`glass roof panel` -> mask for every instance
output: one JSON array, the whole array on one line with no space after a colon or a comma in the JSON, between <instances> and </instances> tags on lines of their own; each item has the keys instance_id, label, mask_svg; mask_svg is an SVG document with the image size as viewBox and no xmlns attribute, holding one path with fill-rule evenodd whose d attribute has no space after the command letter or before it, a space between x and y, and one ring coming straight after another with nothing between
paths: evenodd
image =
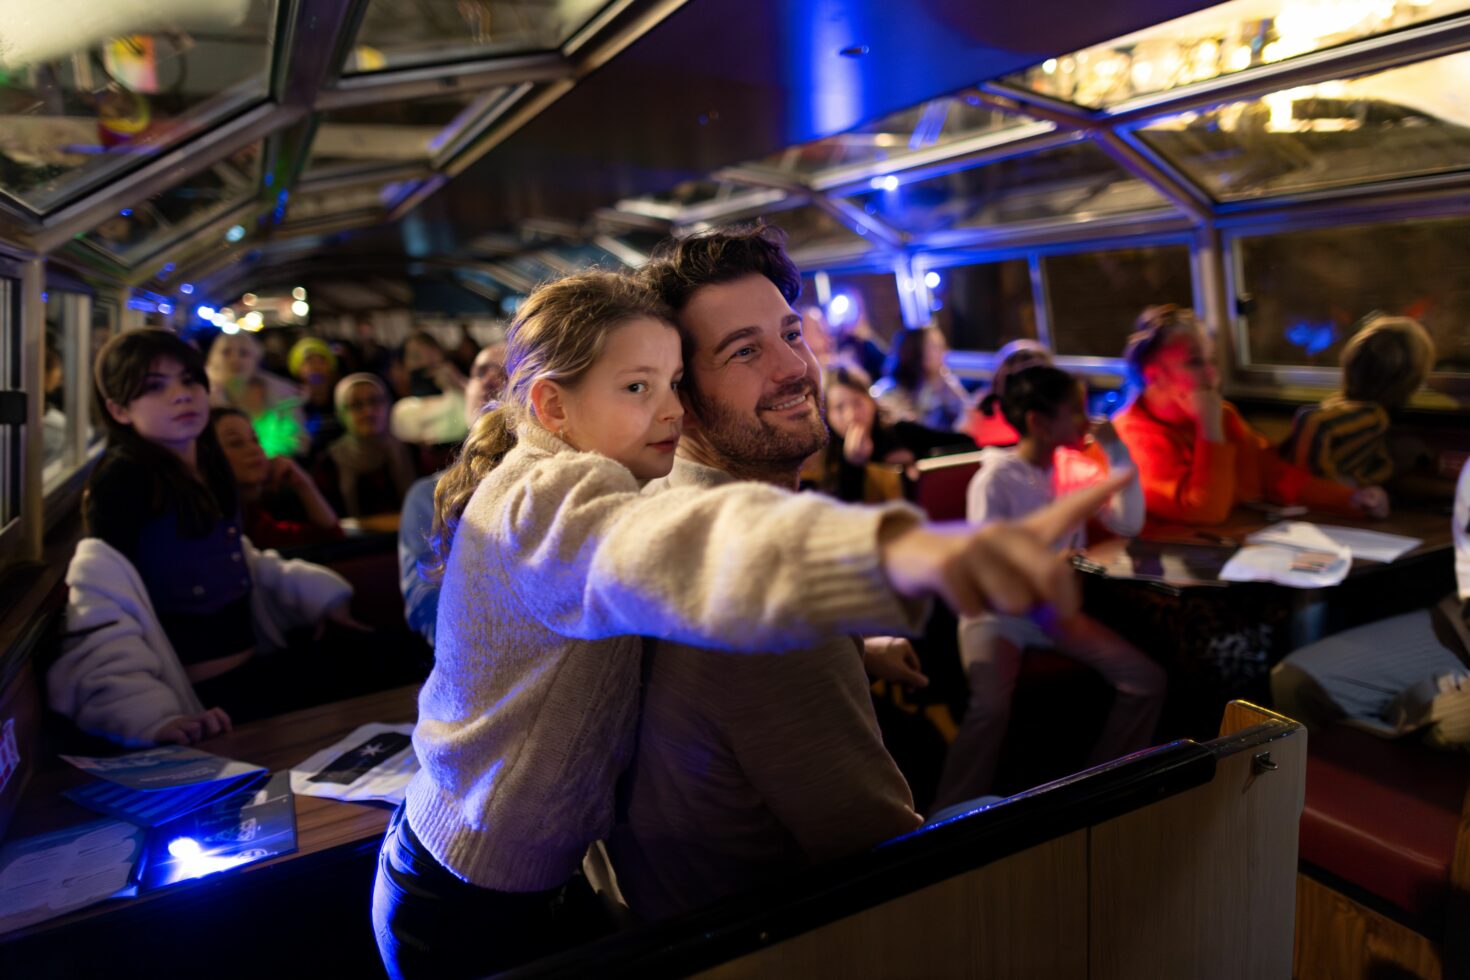
<instances>
[{"instance_id":1,"label":"glass roof panel","mask_svg":"<svg viewBox=\"0 0 1470 980\"><path fill-rule=\"evenodd\" d=\"M1221 200L1240 200L1322 189L1386 179L1470 170L1470 108L1462 94L1470 89L1470 53L1464 52L1353 79L1299 87L1197 113L1186 113L1160 121L1140 131L1149 145L1175 162Z\"/></svg>"},{"instance_id":2,"label":"glass roof panel","mask_svg":"<svg viewBox=\"0 0 1470 980\"><path fill-rule=\"evenodd\" d=\"M698 205L730 200L738 195L750 192L751 188L745 185L711 179L697 179L683 182L664 193L619 201L616 206L619 210L673 220L682 209Z\"/></svg>"},{"instance_id":3,"label":"glass roof panel","mask_svg":"<svg viewBox=\"0 0 1470 980\"><path fill-rule=\"evenodd\" d=\"M0 190L42 213L91 187L267 95L277 0L212 0L167 4L96 4L84 23L61 23L42 0L19 0L20 11L7 9L0 42Z\"/></svg>"},{"instance_id":4,"label":"glass roof panel","mask_svg":"<svg viewBox=\"0 0 1470 980\"><path fill-rule=\"evenodd\" d=\"M294 191L287 200L286 225L320 218L362 213L380 212L392 202L401 199L407 182L371 182L325 188Z\"/></svg>"},{"instance_id":5,"label":"glass roof panel","mask_svg":"<svg viewBox=\"0 0 1470 980\"><path fill-rule=\"evenodd\" d=\"M976 89L967 89L956 94L922 103L844 133L792 147L763 159L752 166L785 174L804 177L841 167L896 159L913 152L954 142L962 138L1016 128L1029 122L1027 118L1002 112L984 103Z\"/></svg>"},{"instance_id":6,"label":"glass roof panel","mask_svg":"<svg viewBox=\"0 0 1470 980\"><path fill-rule=\"evenodd\" d=\"M905 231L919 234L1062 217L1087 217L1160 207L1166 201L1150 186L1123 170L1090 142L1077 142L887 189L874 190L847 199L865 211Z\"/></svg>"},{"instance_id":7,"label":"glass roof panel","mask_svg":"<svg viewBox=\"0 0 1470 980\"><path fill-rule=\"evenodd\" d=\"M1007 83L1089 108L1107 108L1136 97L1148 96L1404 28L1470 9L1470 0L1233 0L1084 50L1056 58L1004 79Z\"/></svg>"},{"instance_id":8,"label":"glass roof panel","mask_svg":"<svg viewBox=\"0 0 1470 980\"><path fill-rule=\"evenodd\" d=\"M308 178L377 170L410 164L428 164L443 153L451 142L484 115L484 111L504 97L510 89L503 87L480 93L460 93L424 99L333 109L320 114L304 175Z\"/></svg>"},{"instance_id":9,"label":"glass roof panel","mask_svg":"<svg viewBox=\"0 0 1470 980\"><path fill-rule=\"evenodd\" d=\"M788 250L795 253L808 248L852 245L865 243L866 238L827 212L814 205L807 204L775 212L771 212L754 219L741 219L735 223L744 224L757 221L780 228L786 233Z\"/></svg>"},{"instance_id":10,"label":"glass roof panel","mask_svg":"<svg viewBox=\"0 0 1470 980\"><path fill-rule=\"evenodd\" d=\"M84 240L126 263L133 263L191 232L238 204L253 197L259 191L264 144L256 143L247 146L209 169L184 180L140 204L123 209L83 236Z\"/></svg>"},{"instance_id":11,"label":"glass roof panel","mask_svg":"<svg viewBox=\"0 0 1470 980\"><path fill-rule=\"evenodd\" d=\"M342 70L348 75L460 60L486 58L558 48L605 5L606 0L369 0L363 20Z\"/></svg>"}]
</instances>

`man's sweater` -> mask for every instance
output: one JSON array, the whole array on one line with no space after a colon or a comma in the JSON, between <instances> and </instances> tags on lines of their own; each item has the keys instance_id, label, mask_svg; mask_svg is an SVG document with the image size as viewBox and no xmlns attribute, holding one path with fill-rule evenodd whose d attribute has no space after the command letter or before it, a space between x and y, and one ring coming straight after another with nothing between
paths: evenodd
<instances>
[{"instance_id":1,"label":"man's sweater","mask_svg":"<svg viewBox=\"0 0 1470 980\"><path fill-rule=\"evenodd\" d=\"M659 643L645 666L646 680L635 762L624 787L627 806L608 844L621 890L633 911L644 919L661 919L786 875L811 863L856 853L920 825L907 783L883 745L862 664L860 640L837 632L798 654L739 656L672 643ZM724 472L681 459L659 489L727 485L734 480Z\"/></svg>"},{"instance_id":2,"label":"man's sweater","mask_svg":"<svg viewBox=\"0 0 1470 980\"><path fill-rule=\"evenodd\" d=\"M600 455L570 450L532 422L525 422L518 445L474 491L455 536L440 598L435 667L422 691L414 743L422 768L408 789L409 825L439 862L475 885L503 891L538 891L560 885L577 870L587 846L610 830L614 784L630 755L636 717L642 635L737 651L779 652L800 649L836 632L890 633L912 628L913 612L892 593L880 566L877 542L884 522L915 520L908 508L854 508L757 484L740 483L714 490L687 488L644 497L629 470Z\"/></svg>"}]
</instances>

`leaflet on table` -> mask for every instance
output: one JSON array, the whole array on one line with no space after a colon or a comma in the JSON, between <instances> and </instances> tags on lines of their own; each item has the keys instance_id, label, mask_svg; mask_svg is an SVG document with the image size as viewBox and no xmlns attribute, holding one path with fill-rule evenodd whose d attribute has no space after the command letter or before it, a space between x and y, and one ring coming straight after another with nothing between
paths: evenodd
<instances>
[{"instance_id":1,"label":"leaflet on table","mask_svg":"<svg viewBox=\"0 0 1470 980\"><path fill-rule=\"evenodd\" d=\"M1247 541L1260 544L1279 544L1295 547L1315 548L1320 545L1310 543L1324 537L1337 547L1347 549L1353 558L1388 563L1396 560L1423 543L1421 539L1363 529L1294 521L1283 521L1248 535Z\"/></svg>"},{"instance_id":2,"label":"leaflet on table","mask_svg":"<svg viewBox=\"0 0 1470 980\"><path fill-rule=\"evenodd\" d=\"M263 768L180 746L166 746L114 757L61 756L64 760L101 779L64 792L66 797L92 810L147 826L157 826L262 781L267 773Z\"/></svg>"},{"instance_id":3,"label":"leaflet on table","mask_svg":"<svg viewBox=\"0 0 1470 980\"><path fill-rule=\"evenodd\" d=\"M1320 588L1338 584L1345 579L1352 564L1352 553L1345 547L1335 542L1314 525L1306 522L1287 522L1281 536L1262 543L1250 543L1235 553L1220 572L1221 580L1239 582L1268 581L1294 588ZM1255 541L1256 534L1247 539Z\"/></svg>"},{"instance_id":4,"label":"leaflet on table","mask_svg":"<svg viewBox=\"0 0 1470 980\"><path fill-rule=\"evenodd\" d=\"M228 870L297 850L294 798L288 773L281 771L259 786L240 791L151 831L138 882L147 891Z\"/></svg>"},{"instance_id":5,"label":"leaflet on table","mask_svg":"<svg viewBox=\"0 0 1470 980\"><path fill-rule=\"evenodd\" d=\"M291 787L296 794L330 798L352 802L382 802L396 804L403 801L408 783L419 769L411 739L413 724L373 724L362 725L342 740L318 752L294 767L291 773Z\"/></svg>"},{"instance_id":6,"label":"leaflet on table","mask_svg":"<svg viewBox=\"0 0 1470 980\"><path fill-rule=\"evenodd\" d=\"M98 820L46 834L10 841L0 848L0 935L112 898L134 893L133 870L143 850L146 830L131 823L114 820Z\"/></svg>"}]
</instances>

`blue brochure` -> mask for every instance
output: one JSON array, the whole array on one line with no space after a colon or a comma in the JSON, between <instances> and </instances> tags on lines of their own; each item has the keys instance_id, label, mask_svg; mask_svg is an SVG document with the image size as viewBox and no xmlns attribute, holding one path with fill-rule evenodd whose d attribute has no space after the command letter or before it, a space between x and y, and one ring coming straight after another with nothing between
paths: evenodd
<instances>
[{"instance_id":1,"label":"blue brochure","mask_svg":"<svg viewBox=\"0 0 1470 980\"><path fill-rule=\"evenodd\" d=\"M148 891L225 871L294 851L297 846L294 804L289 772L281 772L258 786L234 794L150 831L138 881L143 890Z\"/></svg>"},{"instance_id":2,"label":"blue brochure","mask_svg":"<svg viewBox=\"0 0 1470 980\"><path fill-rule=\"evenodd\" d=\"M91 757L61 756L64 760L101 779L65 792L66 797L92 810L149 827L156 827L263 781L266 769L185 747L166 746L115 757Z\"/></svg>"}]
</instances>

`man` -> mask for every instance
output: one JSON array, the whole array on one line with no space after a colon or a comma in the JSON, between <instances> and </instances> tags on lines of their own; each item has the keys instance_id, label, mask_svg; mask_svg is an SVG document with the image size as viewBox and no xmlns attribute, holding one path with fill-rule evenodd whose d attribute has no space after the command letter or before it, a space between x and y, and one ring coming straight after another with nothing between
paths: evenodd
<instances>
[{"instance_id":1,"label":"man","mask_svg":"<svg viewBox=\"0 0 1470 980\"><path fill-rule=\"evenodd\" d=\"M780 877L810 863L854 853L920 825L907 784L883 746L870 700L860 640L836 635L818 648L784 655L734 656L661 642L645 662L646 684L637 755L625 786L623 811L609 843L621 889L637 916L658 919ZM801 282L774 228L722 232L668 244L642 273L676 311L684 339L684 435L667 486L715 486L736 480L756 480L794 489L802 462L826 444L818 363L802 337L802 318L791 309Z\"/></svg>"},{"instance_id":2,"label":"man","mask_svg":"<svg viewBox=\"0 0 1470 980\"><path fill-rule=\"evenodd\" d=\"M434 644L440 584L425 579L419 572L420 562L430 560L432 549L430 542L434 511L434 491L441 473L436 473L417 480L406 493L400 520L398 547L401 591L405 601L405 619L410 627L425 637L431 648ZM464 423L468 430L488 404L498 398L507 380L505 363L506 347L505 343L494 343L482 348L474 360L464 390Z\"/></svg>"}]
</instances>

